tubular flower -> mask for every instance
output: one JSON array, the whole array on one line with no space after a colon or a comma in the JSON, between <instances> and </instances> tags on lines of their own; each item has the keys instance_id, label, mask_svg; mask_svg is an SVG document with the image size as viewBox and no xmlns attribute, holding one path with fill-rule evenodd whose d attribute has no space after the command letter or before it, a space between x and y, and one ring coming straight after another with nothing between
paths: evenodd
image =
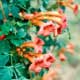
<instances>
[{"instance_id":1,"label":"tubular flower","mask_svg":"<svg viewBox=\"0 0 80 80\"><path fill-rule=\"evenodd\" d=\"M52 64L55 60L55 57L50 53L46 53L48 54L45 54L35 59L33 63L31 64L29 68L30 70L35 72L36 73L40 72L41 69L44 68L48 69Z\"/></svg>"},{"instance_id":2,"label":"tubular flower","mask_svg":"<svg viewBox=\"0 0 80 80\"><path fill-rule=\"evenodd\" d=\"M43 52L42 47L42 46L35 45L34 49L37 54L38 52L41 53Z\"/></svg>"},{"instance_id":3,"label":"tubular flower","mask_svg":"<svg viewBox=\"0 0 80 80\"><path fill-rule=\"evenodd\" d=\"M34 39L34 44L41 45L41 46L44 45L44 41L37 37Z\"/></svg>"},{"instance_id":4,"label":"tubular flower","mask_svg":"<svg viewBox=\"0 0 80 80\"><path fill-rule=\"evenodd\" d=\"M67 27L67 22L64 22L61 26L60 24L56 30L56 34L58 35L61 34L63 30ZM54 32L54 34L55 34L55 33Z\"/></svg>"},{"instance_id":5,"label":"tubular flower","mask_svg":"<svg viewBox=\"0 0 80 80\"><path fill-rule=\"evenodd\" d=\"M62 27L59 27L57 30L57 34L61 34L62 32Z\"/></svg>"},{"instance_id":6,"label":"tubular flower","mask_svg":"<svg viewBox=\"0 0 80 80\"><path fill-rule=\"evenodd\" d=\"M1 37L0 35L0 40L4 40L6 37L6 35L2 35Z\"/></svg>"},{"instance_id":7,"label":"tubular flower","mask_svg":"<svg viewBox=\"0 0 80 80\"><path fill-rule=\"evenodd\" d=\"M34 18L32 19L36 19L40 17L50 16L55 17L61 18L65 15L63 14L61 14L58 12L46 11L48 12L36 12L36 14L34 14Z\"/></svg>"},{"instance_id":8,"label":"tubular flower","mask_svg":"<svg viewBox=\"0 0 80 80\"><path fill-rule=\"evenodd\" d=\"M68 2L72 4L73 2L74 4L74 0L68 0Z\"/></svg>"},{"instance_id":9,"label":"tubular flower","mask_svg":"<svg viewBox=\"0 0 80 80\"><path fill-rule=\"evenodd\" d=\"M58 12L61 14L63 14L63 10L60 8L59 7Z\"/></svg>"},{"instance_id":10,"label":"tubular flower","mask_svg":"<svg viewBox=\"0 0 80 80\"><path fill-rule=\"evenodd\" d=\"M73 1L58 1L58 5L59 4L63 6L68 7L73 10L74 14L77 15L78 13L78 5L77 4L73 4L72 5ZM72 3L71 4L71 2L72 2Z\"/></svg>"},{"instance_id":11,"label":"tubular flower","mask_svg":"<svg viewBox=\"0 0 80 80\"><path fill-rule=\"evenodd\" d=\"M61 61L65 61L66 59L66 55L65 57L64 53L59 53L59 57Z\"/></svg>"},{"instance_id":12,"label":"tubular flower","mask_svg":"<svg viewBox=\"0 0 80 80\"><path fill-rule=\"evenodd\" d=\"M76 16L78 13L78 5L76 4L75 3L73 11Z\"/></svg>"},{"instance_id":13,"label":"tubular flower","mask_svg":"<svg viewBox=\"0 0 80 80\"><path fill-rule=\"evenodd\" d=\"M67 4L68 7L73 10L73 12L76 16L78 13L78 5L76 4Z\"/></svg>"},{"instance_id":14,"label":"tubular flower","mask_svg":"<svg viewBox=\"0 0 80 80\"><path fill-rule=\"evenodd\" d=\"M26 20L31 20L36 19L40 17L49 16L62 18L64 15L63 13L62 15L58 12L50 12L52 11L44 12L38 12L31 14L27 14L27 13L23 11L19 13L19 16L25 19Z\"/></svg>"},{"instance_id":15,"label":"tubular flower","mask_svg":"<svg viewBox=\"0 0 80 80\"><path fill-rule=\"evenodd\" d=\"M32 54L28 53L27 54L23 54L23 56L26 60L27 58L32 64L34 61L34 56Z\"/></svg>"},{"instance_id":16,"label":"tubular flower","mask_svg":"<svg viewBox=\"0 0 80 80\"><path fill-rule=\"evenodd\" d=\"M62 32L63 29L65 29L67 25L67 20L66 20L66 17L63 12L59 11L58 12L51 12L51 11L48 11L48 12L36 12L36 13L34 13L32 15L31 14L27 14L28 13L22 12L21 15L24 19L29 20L32 22L32 24L36 25L36 26L40 27L39 31L38 31L38 35L49 36L53 32L56 36ZM43 22L43 20L48 20L48 22L45 23L45 22ZM61 26L58 28L56 26L54 26L55 25L55 22L58 26ZM25 16L32 16L28 18L28 17ZM35 15L33 16L33 15ZM36 48L36 47L35 47ZM38 48L39 49L39 48Z\"/></svg>"},{"instance_id":17,"label":"tubular flower","mask_svg":"<svg viewBox=\"0 0 80 80\"><path fill-rule=\"evenodd\" d=\"M38 53L42 53L42 46L44 45L44 41L37 37L33 40L35 41L30 42L32 41L28 42L24 42L20 47L21 48L28 48L26 47L34 48L35 52ZM19 53L19 49L17 49L18 51Z\"/></svg>"},{"instance_id":18,"label":"tubular flower","mask_svg":"<svg viewBox=\"0 0 80 80\"><path fill-rule=\"evenodd\" d=\"M39 35L47 36L51 34L51 32L53 32L55 28L55 25L54 27L53 22L49 21L51 22L44 23L46 24L41 26L39 31L38 32Z\"/></svg>"},{"instance_id":19,"label":"tubular flower","mask_svg":"<svg viewBox=\"0 0 80 80\"><path fill-rule=\"evenodd\" d=\"M22 52L21 48L17 48L16 50L18 53L18 55L22 56L23 54L23 50Z\"/></svg>"},{"instance_id":20,"label":"tubular flower","mask_svg":"<svg viewBox=\"0 0 80 80\"><path fill-rule=\"evenodd\" d=\"M32 42L25 42L19 47L24 48L29 47L33 48L34 47L34 43Z\"/></svg>"},{"instance_id":21,"label":"tubular flower","mask_svg":"<svg viewBox=\"0 0 80 80\"><path fill-rule=\"evenodd\" d=\"M32 14L28 14L23 11L19 13L19 17L20 15L23 19L28 20L32 19L34 15Z\"/></svg>"},{"instance_id":22,"label":"tubular flower","mask_svg":"<svg viewBox=\"0 0 80 80\"><path fill-rule=\"evenodd\" d=\"M34 63L33 63L29 66L29 70L34 71L32 72L39 73L40 72L42 68L39 66L38 66Z\"/></svg>"},{"instance_id":23,"label":"tubular flower","mask_svg":"<svg viewBox=\"0 0 80 80\"><path fill-rule=\"evenodd\" d=\"M43 68L47 68L48 69L56 59L55 58L51 53L48 53L44 55L44 64Z\"/></svg>"},{"instance_id":24,"label":"tubular flower","mask_svg":"<svg viewBox=\"0 0 80 80\"><path fill-rule=\"evenodd\" d=\"M44 55L45 59L45 61L53 63L55 61L55 57L51 54L53 53L48 53Z\"/></svg>"},{"instance_id":25,"label":"tubular flower","mask_svg":"<svg viewBox=\"0 0 80 80\"><path fill-rule=\"evenodd\" d=\"M36 53L42 53L42 46L44 45L44 41L37 37L36 37L33 43L34 43L34 49Z\"/></svg>"},{"instance_id":26,"label":"tubular flower","mask_svg":"<svg viewBox=\"0 0 80 80\"><path fill-rule=\"evenodd\" d=\"M71 52L69 53L74 54L74 51L75 47L73 43L69 43L66 47L66 51Z\"/></svg>"},{"instance_id":27,"label":"tubular flower","mask_svg":"<svg viewBox=\"0 0 80 80\"><path fill-rule=\"evenodd\" d=\"M42 67L40 65L44 64L43 63L43 59L39 58L38 58L29 66L29 70L34 71L32 72L39 73L41 71Z\"/></svg>"},{"instance_id":28,"label":"tubular flower","mask_svg":"<svg viewBox=\"0 0 80 80\"><path fill-rule=\"evenodd\" d=\"M54 33L54 36L56 36L62 33L62 32L65 28L66 30L67 24L66 20L65 23L64 21L62 25L57 25L56 28L53 33Z\"/></svg>"},{"instance_id":29,"label":"tubular flower","mask_svg":"<svg viewBox=\"0 0 80 80\"><path fill-rule=\"evenodd\" d=\"M58 12L52 12L48 11L50 12L37 12L35 16L35 14L28 14L24 12L20 12L20 16L24 18L26 20L30 20L34 25L40 26L40 24L38 25L37 23L39 20L39 22L45 19L49 20L50 21L56 22L57 24L61 24L61 20L63 19L64 14L63 13L61 14ZM29 16L29 18L27 17L25 16ZM35 23L35 21L36 21L36 22Z\"/></svg>"}]
</instances>

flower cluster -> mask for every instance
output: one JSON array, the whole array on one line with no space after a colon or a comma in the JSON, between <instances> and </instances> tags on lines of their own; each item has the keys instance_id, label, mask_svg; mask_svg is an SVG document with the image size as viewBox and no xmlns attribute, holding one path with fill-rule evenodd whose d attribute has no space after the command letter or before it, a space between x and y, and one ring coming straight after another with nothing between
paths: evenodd
<instances>
[{"instance_id":1,"label":"flower cluster","mask_svg":"<svg viewBox=\"0 0 80 80\"><path fill-rule=\"evenodd\" d=\"M75 15L76 18L78 13L78 6L79 5L75 4L74 0L52 0L52 2L50 5L49 2L51 2L51 0L0 0L0 79L3 80L54 80L52 79L56 80L57 74L62 67L60 66L63 64L60 64L66 60L71 62L68 63L71 63L73 65L77 61L76 58L75 54L76 54L74 45L70 42L69 42L71 38L70 32L68 26L68 21L67 16L65 11L67 7L71 9ZM70 24L70 27L74 25L72 24ZM73 61L74 61L74 63L72 62ZM75 59L76 61L75 61L74 60Z\"/></svg>"},{"instance_id":2,"label":"flower cluster","mask_svg":"<svg viewBox=\"0 0 80 80\"><path fill-rule=\"evenodd\" d=\"M75 51L73 50L75 49L74 44L70 42L70 44L69 42L66 46L66 48L61 48L58 53L59 55L59 57L61 61L65 61L67 59L64 53L67 52L68 52L73 55L74 55Z\"/></svg>"},{"instance_id":3,"label":"flower cluster","mask_svg":"<svg viewBox=\"0 0 80 80\"><path fill-rule=\"evenodd\" d=\"M68 7L73 10L73 12L76 16L78 13L78 4L74 4L74 1L72 0L65 1L59 0L57 0L57 3L62 6Z\"/></svg>"},{"instance_id":4,"label":"flower cluster","mask_svg":"<svg viewBox=\"0 0 80 80\"><path fill-rule=\"evenodd\" d=\"M44 42L39 38L35 38L35 41L33 42L26 42L22 44L20 48L17 48L17 51L19 55L24 57L25 58L26 58L32 63L29 68L31 70L37 73L41 71L42 68L44 68L48 69L55 60L55 57L50 53L42 54L42 47L44 44ZM27 47L33 47L35 52L36 53L31 52L27 52L24 54L25 49L23 49Z\"/></svg>"},{"instance_id":5,"label":"flower cluster","mask_svg":"<svg viewBox=\"0 0 80 80\"><path fill-rule=\"evenodd\" d=\"M32 23L32 24L37 26L40 27L39 32L38 30L38 35L47 36L49 36L52 32L54 35L55 36L56 36L62 33L62 30L66 28L67 26L67 21L66 17L62 11L62 13L58 12L49 12L51 11L45 12L37 12L34 14L35 13L31 14L28 14L23 11L24 12L20 12L19 15L26 20L30 20ZM47 20L47 22L43 22L43 20Z\"/></svg>"},{"instance_id":6,"label":"flower cluster","mask_svg":"<svg viewBox=\"0 0 80 80\"><path fill-rule=\"evenodd\" d=\"M29 70L33 71L37 73L39 73L43 67L44 68L49 69L51 65L55 60L55 57L51 54L53 53L47 53L35 59L33 63L30 65Z\"/></svg>"},{"instance_id":7,"label":"flower cluster","mask_svg":"<svg viewBox=\"0 0 80 80\"><path fill-rule=\"evenodd\" d=\"M37 27L39 27L39 29L37 33L37 35L41 35L45 37L50 35L53 34L54 36L55 37L61 34L63 30L67 28L67 21L66 16L63 11L63 10L60 9L56 12L51 11L43 12L36 12L29 14L24 11L20 12L19 15L22 19L27 20L28 20L34 25ZM29 65L29 70L36 72L34 73L38 73L42 70L41 69L45 68L48 69L55 60L55 57L50 53L43 54L43 47L45 43L43 40L37 37L33 39L35 40L33 41L25 42L19 47L21 48L17 48L17 51L20 56L24 56L23 57L28 59L31 63L30 67ZM74 52L74 48L72 44L70 43L65 47L67 48L61 48L58 53L59 57L59 58L61 61L65 61L67 59L65 55L63 54L67 51L73 54ZM57 3L61 5L62 6L66 6L72 9L75 14L79 13L78 12L78 5L73 4L73 1L67 1L57 0ZM33 48L34 48L34 52L26 52L26 48L25 50L26 47ZM25 52L26 54L23 53Z\"/></svg>"},{"instance_id":8,"label":"flower cluster","mask_svg":"<svg viewBox=\"0 0 80 80\"><path fill-rule=\"evenodd\" d=\"M17 50L17 51L20 56L22 56L27 59L32 63L29 68L29 70L36 72L34 73L38 73L42 70L41 69L45 68L48 69L56 59L55 58L52 54L53 53L50 53L42 54L42 48L45 43L44 42L44 41L37 37L36 37L33 42L24 42L19 49L18 47ZM69 53L74 54L74 45L71 43L70 43L65 47L67 48L61 48L58 53L59 55L59 57L61 61L65 61L66 60L66 56L64 54L66 51L71 52ZM34 52L25 52L26 50L25 48L27 47L31 47L34 48ZM24 55L24 51L25 53Z\"/></svg>"}]
</instances>

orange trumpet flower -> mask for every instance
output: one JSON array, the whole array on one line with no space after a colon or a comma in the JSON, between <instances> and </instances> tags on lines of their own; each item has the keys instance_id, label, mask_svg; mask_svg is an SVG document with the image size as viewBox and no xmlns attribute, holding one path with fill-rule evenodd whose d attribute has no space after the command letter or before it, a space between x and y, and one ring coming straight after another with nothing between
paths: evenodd
<instances>
[{"instance_id":1,"label":"orange trumpet flower","mask_svg":"<svg viewBox=\"0 0 80 80\"><path fill-rule=\"evenodd\" d=\"M37 14L32 13L34 14L28 14L23 11L24 12L21 12L19 13L20 17L25 18L23 19L28 20L37 19L38 17L49 16L62 18L64 15L65 14L61 14L58 12L49 12L51 11L45 12L37 12Z\"/></svg>"},{"instance_id":2,"label":"orange trumpet flower","mask_svg":"<svg viewBox=\"0 0 80 80\"><path fill-rule=\"evenodd\" d=\"M66 1L60 1L57 3L66 7L68 7L73 10L74 14L77 15L78 13L78 5L76 4L71 4L70 2Z\"/></svg>"},{"instance_id":3,"label":"orange trumpet flower","mask_svg":"<svg viewBox=\"0 0 80 80\"><path fill-rule=\"evenodd\" d=\"M32 47L34 47L34 43L32 42L24 42L21 46L21 48L30 47L34 48Z\"/></svg>"}]
</instances>

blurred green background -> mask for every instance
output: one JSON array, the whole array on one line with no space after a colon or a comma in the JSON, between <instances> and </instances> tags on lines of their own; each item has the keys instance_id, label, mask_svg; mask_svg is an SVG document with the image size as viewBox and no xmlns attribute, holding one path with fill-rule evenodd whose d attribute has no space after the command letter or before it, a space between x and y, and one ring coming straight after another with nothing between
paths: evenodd
<instances>
[{"instance_id":1,"label":"blurred green background","mask_svg":"<svg viewBox=\"0 0 80 80\"><path fill-rule=\"evenodd\" d=\"M70 59L70 63L68 63L66 64L65 62L61 70L60 77L59 75L60 79L58 80L80 80L80 0L74 0L75 2L79 4L79 14L76 16L74 15L72 11L68 8L67 7L66 12L68 20L68 25L70 29L71 37L71 42L73 42L76 47L75 50L75 54L77 54L73 57L76 59L73 60L72 58L72 62Z\"/></svg>"}]
</instances>

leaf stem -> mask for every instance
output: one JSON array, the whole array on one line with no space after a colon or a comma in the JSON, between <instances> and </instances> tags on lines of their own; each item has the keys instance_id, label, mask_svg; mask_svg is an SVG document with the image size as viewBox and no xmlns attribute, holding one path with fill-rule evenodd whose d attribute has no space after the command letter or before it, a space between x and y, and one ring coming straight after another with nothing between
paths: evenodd
<instances>
[{"instance_id":1,"label":"leaf stem","mask_svg":"<svg viewBox=\"0 0 80 80\"><path fill-rule=\"evenodd\" d=\"M2 1L0 0L0 9L1 9L4 20L8 20L6 18L5 12L3 6Z\"/></svg>"},{"instance_id":2,"label":"leaf stem","mask_svg":"<svg viewBox=\"0 0 80 80\"><path fill-rule=\"evenodd\" d=\"M71 34L68 26L67 30L69 37L69 41L71 38Z\"/></svg>"}]
</instances>

